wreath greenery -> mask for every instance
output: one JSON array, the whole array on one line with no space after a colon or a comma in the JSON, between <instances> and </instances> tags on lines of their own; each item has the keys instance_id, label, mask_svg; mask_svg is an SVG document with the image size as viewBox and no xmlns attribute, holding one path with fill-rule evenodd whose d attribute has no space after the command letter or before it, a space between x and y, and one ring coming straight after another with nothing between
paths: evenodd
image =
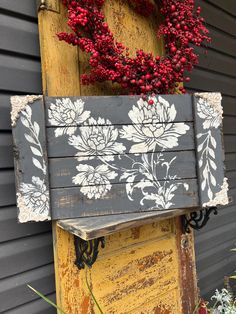
<instances>
[{"instance_id":1,"label":"wreath greenery","mask_svg":"<svg viewBox=\"0 0 236 314\"><path fill-rule=\"evenodd\" d=\"M98 82L109 81L120 84L125 93L146 95L157 94L174 93L178 82L190 81L190 77L185 77L185 71L191 72L193 68L198 62L198 56L194 51L192 45L199 46L204 43L210 42L207 29L204 24L204 20L200 15L201 7L194 8L195 0L153 0L127 0L137 13L149 18L153 13L155 4L159 5L163 20L157 31L157 37L164 36L166 53L164 57L155 56L142 50L138 50L134 58L130 57L129 49L122 44L116 41L106 21L102 9L105 0L62 0L68 11L68 24L73 33L68 33L62 32L58 34L59 39L65 41L70 44L79 46L82 50L89 54L89 61L91 68L90 73L82 75L82 84L92 84ZM180 92L184 93L185 89L180 86Z\"/></svg>"}]
</instances>

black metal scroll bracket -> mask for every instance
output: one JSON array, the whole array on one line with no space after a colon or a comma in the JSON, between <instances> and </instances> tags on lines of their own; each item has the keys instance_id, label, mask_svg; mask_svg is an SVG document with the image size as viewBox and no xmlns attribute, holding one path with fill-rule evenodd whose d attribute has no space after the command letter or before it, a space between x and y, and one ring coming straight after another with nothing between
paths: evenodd
<instances>
[{"instance_id":1,"label":"black metal scroll bracket","mask_svg":"<svg viewBox=\"0 0 236 314\"><path fill-rule=\"evenodd\" d=\"M186 215L182 216L183 233L190 233L190 228L194 229L195 230L199 230L203 228L206 225L210 218L211 213L212 213L217 216L218 212L216 207L209 207L211 208L206 208L199 211L192 212Z\"/></svg>"},{"instance_id":2,"label":"black metal scroll bracket","mask_svg":"<svg viewBox=\"0 0 236 314\"><path fill-rule=\"evenodd\" d=\"M103 237L99 237L99 238L86 241L77 236L74 236L74 241L76 257L75 264L78 268L79 269L84 269L87 265L90 269L97 259L99 251L99 244L101 244L101 248L105 248L105 238Z\"/></svg>"}]
</instances>

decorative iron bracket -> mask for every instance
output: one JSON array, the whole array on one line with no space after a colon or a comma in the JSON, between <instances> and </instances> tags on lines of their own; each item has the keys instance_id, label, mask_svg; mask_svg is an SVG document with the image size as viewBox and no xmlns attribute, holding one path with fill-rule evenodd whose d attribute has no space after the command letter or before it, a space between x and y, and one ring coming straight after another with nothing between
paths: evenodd
<instances>
[{"instance_id":1,"label":"decorative iron bracket","mask_svg":"<svg viewBox=\"0 0 236 314\"><path fill-rule=\"evenodd\" d=\"M217 208L215 207L209 207L211 208L206 208L199 211L196 211L183 216L182 215L182 219L183 233L190 233L190 228L194 229L195 230L199 230L205 226L210 218L211 213L213 212L214 216L218 214Z\"/></svg>"},{"instance_id":2,"label":"decorative iron bracket","mask_svg":"<svg viewBox=\"0 0 236 314\"><path fill-rule=\"evenodd\" d=\"M101 248L105 248L105 238L103 237L99 237L99 238L86 241L77 236L74 236L74 241L76 257L75 264L78 268L79 269L84 269L86 265L87 266L91 268L92 266L95 262L97 258L99 251L99 245L101 242Z\"/></svg>"}]
</instances>

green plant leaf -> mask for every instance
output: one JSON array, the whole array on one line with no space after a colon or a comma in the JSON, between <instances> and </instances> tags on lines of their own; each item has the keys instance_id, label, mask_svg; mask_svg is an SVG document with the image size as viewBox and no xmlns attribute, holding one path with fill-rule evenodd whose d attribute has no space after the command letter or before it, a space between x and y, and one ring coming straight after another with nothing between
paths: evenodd
<instances>
[{"instance_id":1,"label":"green plant leaf","mask_svg":"<svg viewBox=\"0 0 236 314\"><path fill-rule=\"evenodd\" d=\"M68 314L64 311L58 306L49 299L42 294L31 286L29 285L27 285L28 287L29 288L40 297L49 304L55 308L63 314Z\"/></svg>"},{"instance_id":2,"label":"green plant leaf","mask_svg":"<svg viewBox=\"0 0 236 314\"><path fill-rule=\"evenodd\" d=\"M87 268L86 270L86 277L85 275L86 279L86 284L90 294L91 294L93 300L99 310L100 314L104 314L104 313L98 303L89 285L87 275Z\"/></svg>"}]
</instances>

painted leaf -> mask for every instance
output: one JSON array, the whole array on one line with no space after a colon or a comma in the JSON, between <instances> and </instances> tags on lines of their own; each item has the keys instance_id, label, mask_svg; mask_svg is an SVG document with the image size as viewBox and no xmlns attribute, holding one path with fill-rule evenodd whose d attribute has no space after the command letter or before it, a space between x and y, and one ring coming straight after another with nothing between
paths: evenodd
<instances>
[{"instance_id":1,"label":"painted leaf","mask_svg":"<svg viewBox=\"0 0 236 314\"><path fill-rule=\"evenodd\" d=\"M33 144L37 144L37 143L33 137L27 134L24 134L25 137L28 142Z\"/></svg>"},{"instance_id":2,"label":"painted leaf","mask_svg":"<svg viewBox=\"0 0 236 314\"><path fill-rule=\"evenodd\" d=\"M30 146L30 148L33 154L37 156L40 156L41 158L42 154L43 153L39 152L41 151L36 148L32 146Z\"/></svg>"},{"instance_id":3,"label":"painted leaf","mask_svg":"<svg viewBox=\"0 0 236 314\"><path fill-rule=\"evenodd\" d=\"M215 158L215 153L213 149L209 148L208 147L208 151L211 157L214 158Z\"/></svg>"},{"instance_id":4,"label":"painted leaf","mask_svg":"<svg viewBox=\"0 0 236 314\"><path fill-rule=\"evenodd\" d=\"M34 124L34 128L37 135L38 136L39 136L40 128L37 122L35 120Z\"/></svg>"},{"instance_id":5,"label":"painted leaf","mask_svg":"<svg viewBox=\"0 0 236 314\"><path fill-rule=\"evenodd\" d=\"M213 160L209 159L210 164L213 169L216 170L217 168L215 162Z\"/></svg>"},{"instance_id":6,"label":"painted leaf","mask_svg":"<svg viewBox=\"0 0 236 314\"><path fill-rule=\"evenodd\" d=\"M212 200L213 194L211 189L209 187L208 192L208 196L210 200Z\"/></svg>"},{"instance_id":7,"label":"painted leaf","mask_svg":"<svg viewBox=\"0 0 236 314\"><path fill-rule=\"evenodd\" d=\"M29 128L29 122L25 117L21 116L21 118L20 118L23 125L27 128Z\"/></svg>"},{"instance_id":8,"label":"painted leaf","mask_svg":"<svg viewBox=\"0 0 236 314\"><path fill-rule=\"evenodd\" d=\"M217 146L217 144L215 139L212 135L211 137L210 140L211 138L211 143L214 148L218 147Z\"/></svg>"},{"instance_id":9,"label":"painted leaf","mask_svg":"<svg viewBox=\"0 0 236 314\"><path fill-rule=\"evenodd\" d=\"M210 178L211 180L211 184L214 186L216 186L216 181L215 177L211 174Z\"/></svg>"},{"instance_id":10,"label":"painted leaf","mask_svg":"<svg viewBox=\"0 0 236 314\"><path fill-rule=\"evenodd\" d=\"M32 110L30 106L28 104L25 109L26 112L29 117L30 119L32 115Z\"/></svg>"},{"instance_id":11,"label":"painted leaf","mask_svg":"<svg viewBox=\"0 0 236 314\"><path fill-rule=\"evenodd\" d=\"M203 180L201 184L201 188L203 192L204 191L206 186L206 180Z\"/></svg>"},{"instance_id":12,"label":"painted leaf","mask_svg":"<svg viewBox=\"0 0 236 314\"><path fill-rule=\"evenodd\" d=\"M204 143L203 143L199 145L197 149L199 153L203 148Z\"/></svg>"},{"instance_id":13,"label":"painted leaf","mask_svg":"<svg viewBox=\"0 0 236 314\"><path fill-rule=\"evenodd\" d=\"M44 171L43 166L41 164L36 158L32 157L33 164L39 169L43 171Z\"/></svg>"}]
</instances>

